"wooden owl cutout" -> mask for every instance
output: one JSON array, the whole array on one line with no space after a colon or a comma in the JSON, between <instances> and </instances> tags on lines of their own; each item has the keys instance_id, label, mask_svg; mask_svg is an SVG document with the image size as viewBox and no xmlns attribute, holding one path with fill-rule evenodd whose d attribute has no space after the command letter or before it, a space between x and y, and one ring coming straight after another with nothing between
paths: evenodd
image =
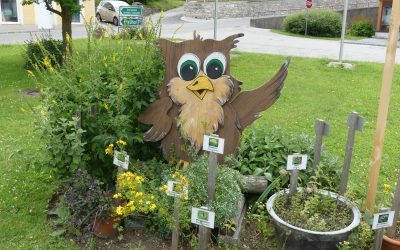
<instances>
[{"instance_id":1,"label":"wooden owl cutout","mask_svg":"<svg viewBox=\"0 0 400 250\"><path fill-rule=\"evenodd\" d=\"M219 156L218 161L223 163L223 156L236 153L240 140L240 136L243 130L259 117L259 112L266 110L278 99L285 80L290 59L286 61L272 79L257 89L249 91L240 91L241 82L230 76L230 50L236 47L237 39L244 34L238 34L230 36L221 41L209 39L204 40L194 32L194 39L177 43L162 39L158 41L166 67L165 82L160 91L159 99L150 105L140 116L140 122L153 126L144 135L145 141L161 141L162 152L165 159L169 159L169 154L173 153L181 159L187 161L191 160L184 147L189 142L197 153L201 153L204 134L216 134L225 139L224 155Z\"/></svg>"}]
</instances>

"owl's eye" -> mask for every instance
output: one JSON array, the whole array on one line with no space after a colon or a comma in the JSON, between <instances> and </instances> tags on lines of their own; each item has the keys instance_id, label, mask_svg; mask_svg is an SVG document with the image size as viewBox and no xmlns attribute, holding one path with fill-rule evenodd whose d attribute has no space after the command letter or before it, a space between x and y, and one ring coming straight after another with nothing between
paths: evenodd
<instances>
[{"instance_id":1,"label":"owl's eye","mask_svg":"<svg viewBox=\"0 0 400 250\"><path fill-rule=\"evenodd\" d=\"M214 52L211 54L205 59L204 64L204 71L207 75L208 77L212 79L216 79L220 77L224 74L226 67L226 59L224 55L222 53L218 52Z\"/></svg>"},{"instance_id":2,"label":"owl's eye","mask_svg":"<svg viewBox=\"0 0 400 250\"><path fill-rule=\"evenodd\" d=\"M178 62L177 68L178 74L180 78L186 81L188 81L192 80L198 75L200 66L200 62L199 58L195 55L191 53L187 53L182 56Z\"/></svg>"}]
</instances>

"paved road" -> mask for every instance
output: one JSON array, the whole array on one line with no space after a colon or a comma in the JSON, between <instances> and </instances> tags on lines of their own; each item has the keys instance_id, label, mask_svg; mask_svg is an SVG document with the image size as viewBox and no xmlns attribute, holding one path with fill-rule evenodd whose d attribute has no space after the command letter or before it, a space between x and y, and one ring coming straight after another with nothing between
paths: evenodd
<instances>
[{"instance_id":1,"label":"paved road","mask_svg":"<svg viewBox=\"0 0 400 250\"><path fill-rule=\"evenodd\" d=\"M340 42L338 41L312 39L286 36L273 33L269 30L261 29L250 27L250 18L239 18L235 19L222 19L218 21L217 39L221 39L232 34L241 32L245 34L238 45L237 50L242 51L282 55L299 56L318 58L326 58L334 60L338 58ZM198 31L204 38L213 38L213 30L214 24L213 20L199 20L187 18L182 18L183 12L183 8L178 8L164 13L162 37L171 38L172 36L176 38L188 39L192 38L194 30ZM350 41L344 45L344 59L355 61L384 62L386 50L384 40L372 39L368 39L363 41ZM0 44L18 43L22 43L28 39L32 34L41 34L38 32L30 33L22 30L15 33L8 33L0 29ZM83 26L73 26L73 37L77 38L86 37L86 32ZM51 33L54 38L61 38L60 30L52 30ZM155 21L160 15L153 15L151 18ZM400 62L399 52L396 58L396 63Z\"/></svg>"}]
</instances>

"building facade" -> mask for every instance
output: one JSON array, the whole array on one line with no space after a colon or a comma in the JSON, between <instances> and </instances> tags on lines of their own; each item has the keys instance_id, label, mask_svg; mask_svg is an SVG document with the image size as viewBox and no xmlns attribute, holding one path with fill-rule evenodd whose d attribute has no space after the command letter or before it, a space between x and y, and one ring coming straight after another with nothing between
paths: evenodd
<instances>
[{"instance_id":1,"label":"building facade","mask_svg":"<svg viewBox=\"0 0 400 250\"><path fill-rule=\"evenodd\" d=\"M35 26L40 29L51 29L61 25L61 18L57 15L46 10L45 4L42 2L38 4L27 5L23 6L22 3L23 0L0 0L0 25L26 25ZM81 13L77 13L73 18L73 23L79 24L83 23L85 19L89 20L90 18L95 16L95 0L78 0L83 7Z\"/></svg>"},{"instance_id":2,"label":"building facade","mask_svg":"<svg viewBox=\"0 0 400 250\"><path fill-rule=\"evenodd\" d=\"M377 27L377 31L382 32L388 32L389 30L391 16L392 8L392 0L379 0L378 20Z\"/></svg>"}]
</instances>

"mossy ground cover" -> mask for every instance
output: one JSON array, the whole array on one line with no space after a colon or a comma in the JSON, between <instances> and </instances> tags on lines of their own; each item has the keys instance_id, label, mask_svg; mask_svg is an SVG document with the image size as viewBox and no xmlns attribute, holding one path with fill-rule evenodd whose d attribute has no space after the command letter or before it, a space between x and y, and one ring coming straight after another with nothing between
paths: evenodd
<instances>
[{"instance_id":1,"label":"mossy ground cover","mask_svg":"<svg viewBox=\"0 0 400 250\"><path fill-rule=\"evenodd\" d=\"M51 229L47 222L45 212L47 204L57 186L50 175L39 171L31 166L40 144L38 133L34 128L35 113L30 109L39 103L39 99L21 95L20 90L36 87L23 69L23 46L0 46L0 209L0 249L72 249L77 246L69 240L51 236ZM278 125L288 131L314 134L314 122L317 117L323 119L332 125L330 136L324 139L325 149L343 158L347 134L347 116L350 111L356 110L367 120L363 133L357 133L350 179L350 189L357 192L360 198L364 198L367 186L367 178L372 149L383 64L359 63L354 71L326 67L327 60L319 59L293 58L287 80L280 99L274 106L264 113L262 118L252 126L261 130L269 129L274 125ZM284 61L284 57L243 53L239 53L232 61L232 75L244 81L243 88L248 89L255 88L271 77ZM399 95L399 68L396 66L393 88L379 187L386 183L393 185L396 179L399 133Z\"/></svg>"}]
</instances>

